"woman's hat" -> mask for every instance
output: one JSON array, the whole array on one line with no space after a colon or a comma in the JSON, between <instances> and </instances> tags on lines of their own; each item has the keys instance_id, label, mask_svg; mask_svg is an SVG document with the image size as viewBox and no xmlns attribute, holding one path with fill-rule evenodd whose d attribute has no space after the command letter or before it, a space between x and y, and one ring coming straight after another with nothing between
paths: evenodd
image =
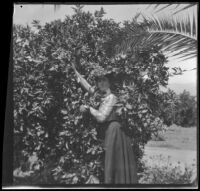
<instances>
[{"instance_id":1,"label":"woman's hat","mask_svg":"<svg viewBox=\"0 0 200 191\"><path fill-rule=\"evenodd\" d=\"M114 80L114 73L106 73L108 74L98 75L100 76L95 76L95 80L97 81L101 79L106 77L106 79L107 77L110 82Z\"/></svg>"}]
</instances>

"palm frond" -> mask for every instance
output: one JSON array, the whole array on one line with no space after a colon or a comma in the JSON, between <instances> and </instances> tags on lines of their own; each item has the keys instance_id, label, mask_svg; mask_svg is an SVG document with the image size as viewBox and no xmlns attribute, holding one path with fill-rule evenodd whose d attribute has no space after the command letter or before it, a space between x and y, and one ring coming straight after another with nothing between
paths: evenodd
<instances>
[{"instance_id":1,"label":"palm frond","mask_svg":"<svg viewBox=\"0 0 200 191\"><path fill-rule=\"evenodd\" d=\"M147 27L139 30L136 29L138 26L131 27L134 29L133 32L134 35L130 35L130 36L123 44L121 48L122 52L127 51L124 49L132 47L132 51L135 47L136 48L139 44L144 46L151 45L157 45L162 47L162 51L167 55L176 56L180 56L181 58L185 58L189 56L194 58L197 54L197 19L194 15L191 17L187 16L183 17L162 17L158 18L157 16L153 15L149 17L142 15L142 16L147 24Z\"/></svg>"},{"instance_id":2,"label":"palm frond","mask_svg":"<svg viewBox=\"0 0 200 191\"><path fill-rule=\"evenodd\" d=\"M192 3L194 4L191 4L182 8L179 10L173 13L173 15L174 15L184 10L194 6L196 5L196 3Z\"/></svg>"},{"instance_id":3,"label":"palm frond","mask_svg":"<svg viewBox=\"0 0 200 191\"><path fill-rule=\"evenodd\" d=\"M145 9L149 9L152 5L153 4L149 4L147 8Z\"/></svg>"},{"instance_id":4,"label":"palm frond","mask_svg":"<svg viewBox=\"0 0 200 191\"><path fill-rule=\"evenodd\" d=\"M167 4L167 5L163 7L156 11L156 13L157 13L163 10L164 9L165 9L170 6L171 6L171 4Z\"/></svg>"},{"instance_id":5,"label":"palm frond","mask_svg":"<svg viewBox=\"0 0 200 191\"><path fill-rule=\"evenodd\" d=\"M182 4L177 4L175 8L176 9Z\"/></svg>"},{"instance_id":6,"label":"palm frond","mask_svg":"<svg viewBox=\"0 0 200 191\"><path fill-rule=\"evenodd\" d=\"M182 11L190 8L198 4L196 3L190 3L184 4L180 3L180 4L171 3L169 4L154 4L154 5L153 7L151 3L146 9L150 9L151 6L151 8L153 13L157 13L161 11L170 10L167 8L169 8L173 9L173 13L172 14L174 15ZM176 5L176 7L173 6ZM178 9L179 8L181 9Z\"/></svg>"}]
</instances>

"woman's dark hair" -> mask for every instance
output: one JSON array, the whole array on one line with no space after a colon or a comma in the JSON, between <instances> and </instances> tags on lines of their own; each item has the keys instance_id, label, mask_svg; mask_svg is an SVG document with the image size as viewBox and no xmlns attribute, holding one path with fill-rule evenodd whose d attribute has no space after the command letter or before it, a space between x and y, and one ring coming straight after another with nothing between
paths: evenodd
<instances>
[{"instance_id":1,"label":"woman's dark hair","mask_svg":"<svg viewBox=\"0 0 200 191\"><path fill-rule=\"evenodd\" d=\"M105 75L95 77L95 81L97 82L104 78L107 78L111 84L112 78L111 74L107 74Z\"/></svg>"},{"instance_id":2,"label":"woman's dark hair","mask_svg":"<svg viewBox=\"0 0 200 191\"><path fill-rule=\"evenodd\" d=\"M109 82L111 91L113 91L115 86L114 87L115 83L115 79L113 74L104 74L106 75L96 77L95 80L97 84L99 80L103 78L107 78Z\"/></svg>"}]
</instances>

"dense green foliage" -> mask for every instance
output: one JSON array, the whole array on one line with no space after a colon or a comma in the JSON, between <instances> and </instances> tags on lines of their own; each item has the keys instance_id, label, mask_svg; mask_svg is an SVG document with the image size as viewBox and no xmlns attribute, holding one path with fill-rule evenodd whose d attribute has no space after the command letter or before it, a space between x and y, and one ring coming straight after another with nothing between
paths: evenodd
<instances>
[{"instance_id":1,"label":"dense green foliage","mask_svg":"<svg viewBox=\"0 0 200 191\"><path fill-rule=\"evenodd\" d=\"M178 95L179 102L177 104L177 108L175 111L175 124L185 127L197 126L197 101L195 96L191 96L189 92L184 90L181 94Z\"/></svg>"},{"instance_id":2,"label":"dense green foliage","mask_svg":"<svg viewBox=\"0 0 200 191\"><path fill-rule=\"evenodd\" d=\"M166 86L168 81L168 68L164 65L167 61L159 47L149 46L138 47L137 51L132 52L131 50L124 55L115 55L115 47L120 43L120 39L125 38L129 32L128 27L142 25L134 21L125 23L124 27L120 27L119 24L112 20L104 19L101 11L94 14L83 12L79 5L74 8L75 13L71 16L66 16L65 21L57 20L46 24L42 27L37 20L33 22L37 31L33 31L29 26L14 25L13 28L14 102L14 167L18 168L22 171L33 171L32 179L28 179L27 183L48 183L71 183L75 184L84 183L88 180L89 176L93 174L99 178L100 182L103 182L103 172L104 152L100 135L101 128L93 118L87 114L83 114L79 112L80 105L90 102L96 109L99 103L99 95L98 90L94 97L90 97L81 87L77 82L71 66L72 61L76 64L78 70L93 86L95 76L104 73L113 73L115 81L114 92L119 98L119 105L124 126L124 130L131 136L133 149L137 157L138 168L139 172L142 171L142 164L140 160L143 154L143 148L147 141L151 139L152 134L163 128L163 124L160 111L160 102L164 102L162 92L159 90L160 86ZM37 162L32 165L26 165L29 159L34 153L38 158ZM143 79L140 72L146 70L148 71L148 79ZM23 181L17 183L26 183L24 178Z\"/></svg>"},{"instance_id":3,"label":"dense green foliage","mask_svg":"<svg viewBox=\"0 0 200 191\"><path fill-rule=\"evenodd\" d=\"M196 126L197 124L197 104L196 97L191 95L190 94L189 92L185 90L181 93L180 94L176 94L173 90L169 89L168 90L167 92L163 92L163 101L161 104L160 110L162 118L163 119L165 124L169 126L173 124L175 124L184 127L189 127Z\"/></svg>"}]
</instances>

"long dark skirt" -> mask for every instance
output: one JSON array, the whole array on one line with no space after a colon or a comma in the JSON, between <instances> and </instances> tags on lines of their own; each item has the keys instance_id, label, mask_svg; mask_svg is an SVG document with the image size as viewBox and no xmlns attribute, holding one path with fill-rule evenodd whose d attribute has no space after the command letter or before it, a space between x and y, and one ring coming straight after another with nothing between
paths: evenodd
<instances>
[{"instance_id":1,"label":"long dark skirt","mask_svg":"<svg viewBox=\"0 0 200 191\"><path fill-rule=\"evenodd\" d=\"M105 184L134 184L138 182L137 177L137 167L134 154L131 145L131 141L129 137L121 130L121 124L116 121L112 121L108 126L105 132L105 143L104 141L105 153Z\"/></svg>"}]
</instances>

